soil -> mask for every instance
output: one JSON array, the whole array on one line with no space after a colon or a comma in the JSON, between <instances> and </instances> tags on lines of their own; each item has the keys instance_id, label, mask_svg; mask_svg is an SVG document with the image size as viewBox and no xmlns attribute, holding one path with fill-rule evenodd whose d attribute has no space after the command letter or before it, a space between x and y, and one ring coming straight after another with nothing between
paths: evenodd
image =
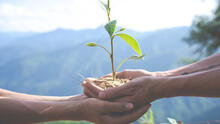
<instances>
[{"instance_id":1,"label":"soil","mask_svg":"<svg viewBox=\"0 0 220 124\"><path fill-rule=\"evenodd\" d=\"M103 89L104 90L111 88L118 87L127 83L131 80L129 79L116 79L114 82L112 78L113 77L107 77L103 78L100 78L92 82L95 84L95 85Z\"/></svg>"}]
</instances>

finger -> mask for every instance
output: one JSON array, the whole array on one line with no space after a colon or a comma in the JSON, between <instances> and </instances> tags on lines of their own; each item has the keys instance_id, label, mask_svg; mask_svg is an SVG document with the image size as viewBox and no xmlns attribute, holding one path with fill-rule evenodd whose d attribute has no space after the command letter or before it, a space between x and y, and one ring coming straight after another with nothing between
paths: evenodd
<instances>
[{"instance_id":1,"label":"finger","mask_svg":"<svg viewBox=\"0 0 220 124\"><path fill-rule=\"evenodd\" d=\"M83 83L81 83L81 86L85 86L86 83L89 83L95 81L93 80L97 80L94 78L88 78L84 79Z\"/></svg>"},{"instance_id":2,"label":"finger","mask_svg":"<svg viewBox=\"0 0 220 124\"><path fill-rule=\"evenodd\" d=\"M112 77L112 73L106 75L102 77L100 78L103 78ZM116 72L115 71L116 77L118 73L119 73L121 72Z\"/></svg>"},{"instance_id":3,"label":"finger","mask_svg":"<svg viewBox=\"0 0 220 124\"><path fill-rule=\"evenodd\" d=\"M131 78L132 80L133 76L133 73L132 75L133 71L134 70L129 69L125 69L127 70L123 70L122 72L117 73L117 76L115 77L120 78L125 78L130 79Z\"/></svg>"},{"instance_id":4,"label":"finger","mask_svg":"<svg viewBox=\"0 0 220 124\"><path fill-rule=\"evenodd\" d=\"M95 84L91 82L87 82L83 84L83 87L86 88L91 91L95 94L96 94L97 97L98 95L102 90L103 92L103 89L95 85Z\"/></svg>"},{"instance_id":5,"label":"finger","mask_svg":"<svg viewBox=\"0 0 220 124\"><path fill-rule=\"evenodd\" d=\"M126 112L132 110L134 106L133 105L132 103L127 103L117 102L113 102L103 101L102 106L101 104L101 109L103 114L108 114L114 112Z\"/></svg>"},{"instance_id":6,"label":"finger","mask_svg":"<svg viewBox=\"0 0 220 124\"><path fill-rule=\"evenodd\" d=\"M117 98L120 97L126 96L130 95L128 94L130 90L130 89L127 85L126 83L125 85L113 88L108 89L104 91L99 92L98 97L101 99L106 99L104 100Z\"/></svg>"},{"instance_id":7,"label":"finger","mask_svg":"<svg viewBox=\"0 0 220 124\"><path fill-rule=\"evenodd\" d=\"M131 103L129 102L133 103L132 102L131 100L132 96L126 96L128 97L124 97L113 99L109 100L112 102L126 102Z\"/></svg>"},{"instance_id":8,"label":"finger","mask_svg":"<svg viewBox=\"0 0 220 124\"><path fill-rule=\"evenodd\" d=\"M90 88L85 87L84 90L89 92L90 94L91 92L91 96L94 98L98 98L98 93L94 92L95 91L88 89Z\"/></svg>"},{"instance_id":9,"label":"finger","mask_svg":"<svg viewBox=\"0 0 220 124\"><path fill-rule=\"evenodd\" d=\"M84 94L89 97L96 98L98 97L98 95L94 93L90 90L88 88L84 88Z\"/></svg>"},{"instance_id":10,"label":"finger","mask_svg":"<svg viewBox=\"0 0 220 124\"><path fill-rule=\"evenodd\" d=\"M125 78L125 73L127 72L123 71L122 72L118 72L116 75L116 78L121 78L121 79Z\"/></svg>"},{"instance_id":11,"label":"finger","mask_svg":"<svg viewBox=\"0 0 220 124\"><path fill-rule=\"evenodd\" d=\"M98 79L94 78L87 78L83 81L88 82L92 82Z\"/></svg>"},{"instance_id":12,"label":"finger","mask_svg":"<svg viewBox=\"0 0 220 124\"><path fill-rule=\"evenodd\" d=\"M146 113L151 106L150 104L148 105L143 107L133 111L134 112L132 112L128 114L122 115L123 116L118 115L117 118L113 117L117 120L116 121L125 124L123 123L128 123L133 122L137 120L139 118L145 113Z\"/></svg>"}]
</instances>

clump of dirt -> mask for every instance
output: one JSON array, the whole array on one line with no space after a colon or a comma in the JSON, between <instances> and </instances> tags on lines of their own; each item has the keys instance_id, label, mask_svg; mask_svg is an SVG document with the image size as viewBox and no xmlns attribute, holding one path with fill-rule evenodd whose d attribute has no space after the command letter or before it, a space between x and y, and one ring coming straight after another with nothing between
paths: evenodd
<instances>
[{"instance_id":1,"label":"clump of dirt","mask_svg":"<svg viewBox=\"0 0 220 124\"><path fill-rule=\"evenodd\" d=\"M115 79L114 82L112 77L103 77L105 78L100 78L92 82L94 83L94 84L104 90L111 88L118 87L123 85L129 82L131 80L129 79Z\"/></svg>"}]
</instances>

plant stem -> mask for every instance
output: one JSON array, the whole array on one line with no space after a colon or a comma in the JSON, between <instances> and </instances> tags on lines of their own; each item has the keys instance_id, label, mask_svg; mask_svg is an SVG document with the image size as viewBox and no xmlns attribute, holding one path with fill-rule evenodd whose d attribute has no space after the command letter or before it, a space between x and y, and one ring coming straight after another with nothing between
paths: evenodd
<instances>
[{"instance_id":1,"label":"plant stem","mask_svg":"<svg viewBox=\"0 0 220 124\"><path fill-rule=\"evenodd\" d=\"M107 50L104 46L97 44L98 47L103 48L110 56L111 54L108 49Z\"/></svg>"},{"instance_id":2,"label":"plant stem","mask_svg":"<svg viewBox=\"0 0 220 124\"><path fill-rule=\"evenodd\" d=\"M111 37L111 55L110 55L112 67L112 74L113 80L114 82L116 78L116 74L114 64L114 44L113 43L114 37L115 36Z\"/></svg>"},{"instance_id":3,"label":"plant stem","mask_svg":"<svg viewBox=\"0 0 220 124\"><path fill-rule=\"evenodd\" d=\"M111 51L110 56L112 68L112 74L113 80L114 82L116 78L116 74L114 64L114 46L113 39L114 41L114 36L109 37L111 38ZM108 22L112 21L111 20L110 13L111 8L110 10L110 0L108 0L108 4L107 2L108 7L107 14L108 18Z\"/></svg>"}]
</instances>

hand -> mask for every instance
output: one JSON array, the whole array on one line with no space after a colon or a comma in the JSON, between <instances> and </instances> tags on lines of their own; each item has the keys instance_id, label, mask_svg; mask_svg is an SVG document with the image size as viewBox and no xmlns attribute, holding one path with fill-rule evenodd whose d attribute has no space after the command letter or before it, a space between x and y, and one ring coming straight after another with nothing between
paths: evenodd
<instances>
[{"instance_id":1,"label":"hand","mask_svg":"<svg viewBox=\"0 0 220 124\"><path fill-rule=\"evenodd\" d=\"M155 75L153 72L149 72L145 70L141 69L131 70L132 69L128 69L126 70L125 70L121 72L117 72L116 75L117 78L122 78L133 79L145 76L154 76L152 75L156 76ZM102 91L102 89L91 83L87 83L90 82L92 82L97 79L93 78L88 78L83 82L82 86L84 86L84 94L88 96L89 97L98 98L98 93ZM105 76L102 77L111 77L112 75L113 74L109 74Z\"/></svg>"},{"instance_id":2,"label":"hand","mask_svg":"<svg viewBox=\"0 0 220 124\"><path fill-rule=\"evenodd\" d=\"M124 78L132 79L144 76L156 76L154 72L150 72L142 69L127 69L121 72L117 72L116 75L117 77ZM105 76L103 77L106 77L113 76L111 75L113 74L109 74Z\"/></svg>"},{"instance_id":3,"label":"hand","mask_svg":"<svg viewBox=\"0 0 220 124\"><path fill-rule=\"evenodd\" d=\"M86 94L92 97L97 97L101 99L108 100L116 101L121 102L126 102L133 103L136 108L140 107L158 99L163 97L164 94L162 94L163 90L162 91L163 88L161 84L163 84L169 78L161 77L156 77L144 76L146 77L142 77L131 80L131 81L124 85L119 87L113 88L103 91L97 88L94 84L90 83L91 79L87 79L86 81L88 82L84 83L85 91L84 89L85 94Z\"/></svg>"},{"instance_id":4,"label":"hand","mask_svg":"<svg viewBox=\"0 0 220 124\"><path fill-rule=\"evenodd\" d=\"M133 109L133 105L129 103L112 102L104 101L98 99L92 98L87 98L86 96L82 96L80 97L82 98L78 97L79 98L78 103L79 101L79 106L78 108L80 117L77 119L82 120L84 120L96 123L97 124L127 124L136 120L140 117L149 109L150 105L149 103L148 105L136 110L131 110ZM71 111L71 109L68 110ZM125 113L128 112L130 113Z\"/></svg>"},{"instance_id":5,"label":"hand","mask_svg":"<svg viewBox=\"0 0 220 124\"><path fill-rule=\"evenodd\" d=\"M118 77L122 78L133 79L145 76L148 76L161 77L171 76L171 72L168 71L164 72L151 72L141 69L127 69L121 72L117 72L116 75ZM109 74L105 76L103 77L106 77L113 76L111 75L113 74Z\"/></svg>"}]
</instances>

